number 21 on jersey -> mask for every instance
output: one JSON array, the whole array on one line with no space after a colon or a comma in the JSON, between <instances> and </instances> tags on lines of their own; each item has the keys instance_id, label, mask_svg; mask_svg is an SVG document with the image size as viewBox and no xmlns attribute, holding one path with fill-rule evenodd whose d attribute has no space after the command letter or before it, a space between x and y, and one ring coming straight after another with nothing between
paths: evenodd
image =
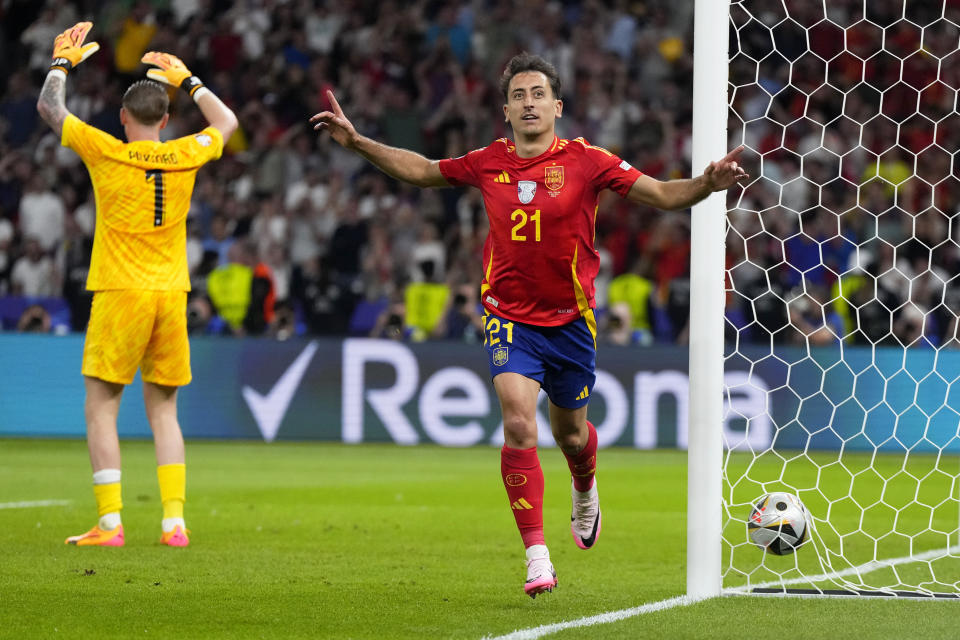
<instances>
[{"instance_id":1,"label":"number 21 on jersey","mask_svg":"<svg viewBox=\"0 0 960 640\"><path fill-rule=\"evenodd\" d=\"M541 211L537 208L534 213L530 215L522 209L515 209L511 214L511 221L515 223L512 229L511 236L511 240L521 242L526 241L528 232L525 228L529 222L533 225L534 241L539 243L541 239L540 218Z\"/></svg>"}]
</instances>

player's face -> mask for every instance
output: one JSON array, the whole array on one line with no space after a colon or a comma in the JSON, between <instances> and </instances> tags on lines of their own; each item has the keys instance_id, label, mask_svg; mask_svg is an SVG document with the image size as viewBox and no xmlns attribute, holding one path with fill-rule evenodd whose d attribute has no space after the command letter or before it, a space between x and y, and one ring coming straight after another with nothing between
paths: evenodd
<instances>
[{"instance_id":1,"label":"player's face","mask_svg":"<svg viewBox=\"0 0 960 640\"><path fill-rule=\"evenodd\" d=\"M523 135L527 137L535 137L547 133L553 135L555 120L562 114L562 101L555 98L546 75L536 71L525 71L517 74L511 79L507 96L507 103L504 107L505 117L512 127L516 135Z\"/></svg>"}]
</instances>

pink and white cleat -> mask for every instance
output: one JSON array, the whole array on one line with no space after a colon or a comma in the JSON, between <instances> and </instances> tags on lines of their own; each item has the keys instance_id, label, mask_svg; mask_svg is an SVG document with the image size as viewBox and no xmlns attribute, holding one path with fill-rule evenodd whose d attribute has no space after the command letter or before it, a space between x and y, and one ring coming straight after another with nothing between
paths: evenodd
<instances>
[{"instance_id":1,"label":"pink and white cleat","mask_svg":"<svg viewBox=\"0 0 960 640\"><path fill-rule=\"evenodd\" d=\"M69 537L65 540L65 544L80 546L103 546L120 547L125 545L124 533L122 524L113 529L106 531L97 526L83 534Z\"/></svg>"},{"instance_id":2,"label":"pink and white cleat","mask_svg":"<svg viewBox=\"0 0 960 640\"><path fill-rule=\"evenodd\" d=\"M595 478L593 484L588 492L578 492L575 487L571 487L572 502L571 525L571 534L578 547L585 550L592 548L598 539L601 528L601 515L596 480Z\"/></svg>"},{"instance_id":3,"label":"pink and white cleat","mask_svg":"<svg viewBox=\"0 0 960 640\"><path fill-rule=\"evenodd\" d=\"M527 577L524 587L524 592L532 598L539 594L552 591L558 584L557 574L550 560L547 547L543 545L534 545L527 549Z\"/></svg>"}]
</instances>

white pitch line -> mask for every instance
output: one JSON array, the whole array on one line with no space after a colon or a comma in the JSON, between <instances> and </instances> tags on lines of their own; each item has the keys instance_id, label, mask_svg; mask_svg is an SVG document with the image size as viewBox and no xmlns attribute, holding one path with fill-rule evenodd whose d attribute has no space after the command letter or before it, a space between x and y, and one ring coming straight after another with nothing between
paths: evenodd
<instances>
[{"instance_id":1,"label":"white pitch line","mask_svg":"<svg viewBox=\"0 0 960 640\"><path fill-rule=\"evenodd\" d=\"M681 596L636 607L533 628L517 630L501 636L484 636L483 640L534 640L543 636L568 629L608 623L676 607L687 606L703 600ZM831 573L780 581L773 581L741 587L737 587L724 590L724 594L749 594L750 589L805 583L814 583L856 574L869 573L876 570L910 562L919 562L943 556L947 554L960 552L960 545L946 549L934 550L915 555L868 562L858 566Z\"/></svg>"},{"instance_id":2,"label":"white pitch line","mask_svg":"<svg viewBox=\"0 0 960 640\"><path fill-rule=\"evenodd\" d=\"M614 622L644 614L692 604L703 600L686 596L679 596L670 599L659 601L628 609L609 612L583 618L526 629L517 630L502 636L486 636L481 640L533 640L549 634L573 628L584 627Z\"/></svg>"},{"instance_id":3,"label":"white pitch line","mask_svg":"<svg viewBox=\"0 0 960 640\"><path fill-rule=\"evenodd\" d=\"M914 555L882 560L875 560L853 567L834 572L780 581L776 580L762 583L731 588L724 591L729 594L736 594L749 593L751 589L791 585L796 584L821 582L853 575L858 575L911 562L920 562L960 552L960 545L943 549L933 550Z\"/></svg>"},{"instance_id":4,"label":"white pitch line","mask_svg":"<svg viewBox=\"0 0 960 640\"><path fill-rule=\"evenodd\" d=\"M14 502L0 503L0 509L34 508L38 507L57 506L65 506L71 504L72 501L68 500L40 500L36 501L26 501Z\"/></svg>"}]
</instances>

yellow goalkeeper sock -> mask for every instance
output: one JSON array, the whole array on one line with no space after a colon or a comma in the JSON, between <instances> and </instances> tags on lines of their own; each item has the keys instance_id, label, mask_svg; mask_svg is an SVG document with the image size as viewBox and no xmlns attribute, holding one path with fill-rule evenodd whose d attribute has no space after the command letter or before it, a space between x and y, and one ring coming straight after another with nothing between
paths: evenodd
<instances>
[{"instance_id":1,"label":"yellow goalkeeper sock","mask_svg":"<svg viewBox=\"0 0 960 640\"><path fill-rule=\"evenodd\" d=\"M96 498L98 509L98 515L102 516L108 513L118 512L122 509L121 488L121 483L115 483L94 485L94 493Z\"/></svg>"},{"instance_id":2,"label":"yellow goalkeeper sock","mask_svg":"<svg viewBox=\"0 0 960 640\"><path fill-rule=\"evenodd\" d=\"M164 521L175 518L182 520L185 498L185 463L175 463L174 464L158 465L157 471Z\"/></svg>"},{"instance_id":3,"label":"yellow goalkeeper sock","mask_svg":"<svg viewBox=\"0 0 960 640\"><path fill-rule=\"evenodd\" d=\"M93 487L98 509L98 514L101 518L99 523L104 530L111 530L120 524L120 512L122 508L121 485L121 473L119 469L104 469L93 473Z\"/></svg>"}]
</instances>

